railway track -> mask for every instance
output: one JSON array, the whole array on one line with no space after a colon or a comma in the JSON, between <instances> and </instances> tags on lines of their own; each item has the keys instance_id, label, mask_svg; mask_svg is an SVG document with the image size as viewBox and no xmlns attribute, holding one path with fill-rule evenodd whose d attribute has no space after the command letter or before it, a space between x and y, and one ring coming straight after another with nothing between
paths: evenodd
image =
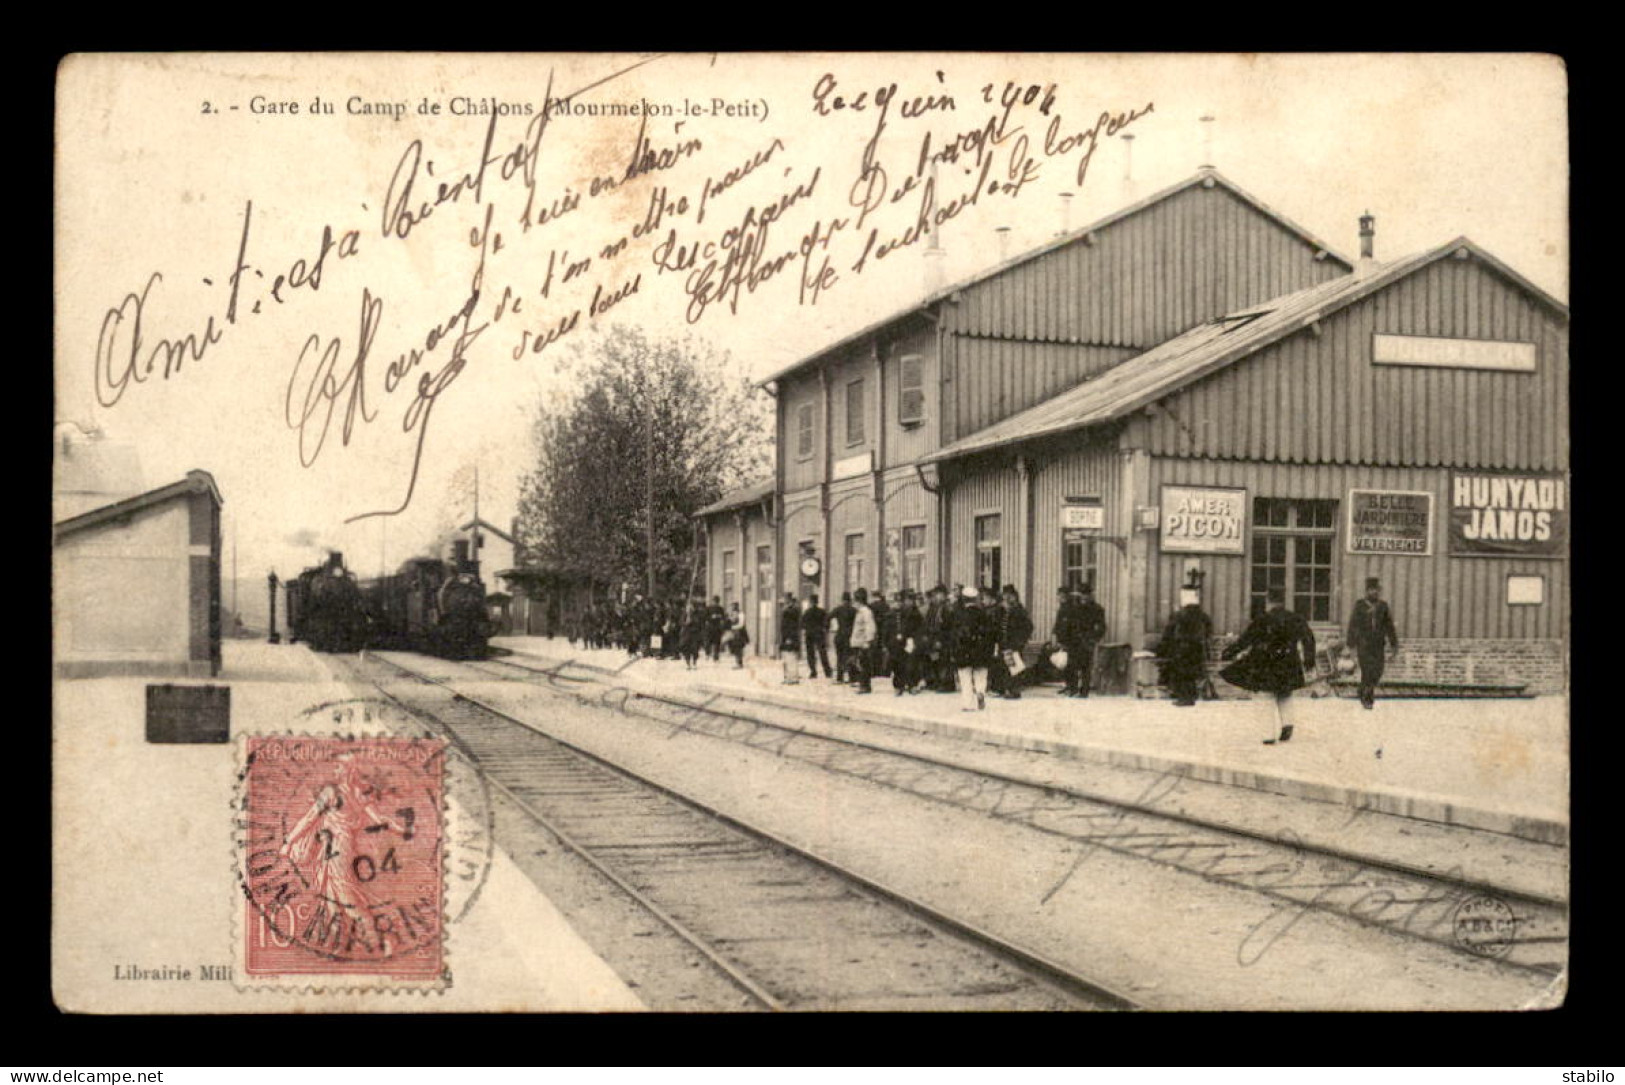
<instances>
[{"instance_id":1,"label":"railway track","mask_svg":"<svg viewBox=\"0 0 1625 1085\"><path fill-rule=\"evenodd\" d=\"M350 664L361 677L440 731L481 768L491 786L675 936L738 992L738 1002L707 1008L783 1010L1082 1010L1139 1008L1134 1001L1066 968L741 821L611 763L446 685L478 666L374 654Z\"/></svg>"},{"instance_id":2,"label":"railway track","mask_svg":"<svg viewBox=\"0 0 1625 1085\"><path fill-rule=\"evenodd\" d=\"M830 733L818 713L766 705L721 694L695 700L631 690L618 707L674 728L746 745L832 772L894 788L1074 841L1084 846L1136 857L1235 887L1489 960L1505 967L1556 977L1566 966L1568 933L1567 902L1458 877L1452 873L1424 870L1149 809L1157 798L1154 782L1141 803L1126 803L1015 776L977 769ZM463 665L448 674L548 685L556 692L582 694L580 683L560 682L558 672L501 659ZM1481 921L1487 913L1495 916L1498 930L1485 932Z\"/></svg>"}]
</instances>

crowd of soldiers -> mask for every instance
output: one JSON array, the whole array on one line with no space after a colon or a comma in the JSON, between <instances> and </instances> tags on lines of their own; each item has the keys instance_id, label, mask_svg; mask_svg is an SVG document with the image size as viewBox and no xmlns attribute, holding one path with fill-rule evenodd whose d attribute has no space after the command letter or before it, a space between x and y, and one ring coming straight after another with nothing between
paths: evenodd
<instances>
[{"instance_id":1,"label":"crowd of soldiers","mask_svg":"<svg viewBox=\"0 0 1625 1085\"><path fill-rule=\"evenodd\" d=\"M988 695L1017 700L1031 673L1023 654L1034 636L1034 625L1013 584L996 593L991 587L956 585L952 591L940 584L925 592L904 589L887 596L862 589L843 593L838 605L826 610L815 593L800 601L787 592L781 611L779 647L787 685L800 682L803 658L811 679L828 678L861 694L872 694L876 678L889 678L895 696L960 692L963 711L984 711ZM1087 584L1063 589L1051 642L1047 645L1064 674L1067 696L1088 696L1094 649L1106 632L1105 616Z\"/></svg>"},{"instance_id":2,"label":"crowd of soldiers","mask_svg":"<svg viewBox=\"0 0 1625 1085\"><path fill-rule=\"evenodd\" d=\"M1035 670L1059 672L1065 697L1089 697L1096 648L1107 632L1106 616L1087 582L1061 588L1051 636L1038 653L1040 667L1029 668L1025 656L1035 627L1015 587L936 586L926 592L843 592L839 603L826 611L815 593L801 600L786 592L779 616L779 649L787 685L801 682L803 662L808 673L871 695L875 680L889 678L895 696L959 692L963 711L983 711L988 696L1020 699ZM715 662L727 651L738 669L751 639L738 602L724 607L719 597L667 601L636 594L627 600L596 603L564 620L569 643L589 648L618 648L635 657L682 659L691 671L703 656ZM1242 688L1274 694L1276 706L1272 745L1292 738L1285 702L1315 668L1315 640L1304 619L1284 607L1284 592L1270 590L1265 611L1223 653L1225 679ZM1199 573L1180 589L1181 603L1156 646L1163 680L1179 707L1216 697L1207 669L1213 625L1200 603ZM1372 577L1349 622L1348 646L1358 655L1361 704L1371 709L1386 657L1398 654L1398 640L1390 610L1380 596L1380 583Z\"/></svg>"},{"instance_id":3,"label":"crowd of soldiers","mask_svg":"<svg viewBox=\"0 0 1625 1085\"><path fill-rule=\"evenodd\" d=\"M701 596L679 601L646 598L638 593L626 600L594 603L565 621L565 634L570 644L599 649L618 648L635 657L682 659L688 669L696 669L702 655L715 663L726 649L733 657L736 668L742 666L745 647L749 644L749 636L737 602L725 609L717 596L707 604Z\"/></svg>"}]
</instances>

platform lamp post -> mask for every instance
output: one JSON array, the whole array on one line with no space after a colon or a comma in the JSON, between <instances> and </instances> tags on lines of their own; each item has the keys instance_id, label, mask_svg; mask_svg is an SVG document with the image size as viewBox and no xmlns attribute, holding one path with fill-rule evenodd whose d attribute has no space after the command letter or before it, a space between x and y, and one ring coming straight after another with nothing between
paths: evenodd
<instances>
[{"instance_id":1,"label":"platform lamp post","mask_svg":"<svg viewBox=\"0 0 1625 1085\"><path fill-rule=\"evenodd\" d=\"M275 572L271 571L268 575L268 588L269 600L270 628L268 643L273 644L280 644L280 638L277 628L277 620L276 616L277 610L276 602L277 596L278 578Z\"/></svg>"}]
</instances>

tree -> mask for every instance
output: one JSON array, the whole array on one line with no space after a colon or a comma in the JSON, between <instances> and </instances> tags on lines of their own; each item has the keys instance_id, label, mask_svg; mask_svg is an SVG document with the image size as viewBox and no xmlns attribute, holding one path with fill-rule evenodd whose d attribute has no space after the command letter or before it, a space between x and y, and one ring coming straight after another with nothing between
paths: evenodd
<instances>
[{"instance_id":1,"label":"tree","mask_svg":"<svg viewBox=\"0 0 1625 1085\"><path fill-rule=\"evenodd\" d=\"M728 362L687 339L652 340L636 329L618 326L604 333L577 370L578 391L560 407L542 407L535 425L537 461L522 485L518 540L531 563L613 589L624 582L639 591L687 593L695 570L695 513L729 491L768 473L770 456L765 399L745 380L728 372Z\"/></svg>"}]
</instances>

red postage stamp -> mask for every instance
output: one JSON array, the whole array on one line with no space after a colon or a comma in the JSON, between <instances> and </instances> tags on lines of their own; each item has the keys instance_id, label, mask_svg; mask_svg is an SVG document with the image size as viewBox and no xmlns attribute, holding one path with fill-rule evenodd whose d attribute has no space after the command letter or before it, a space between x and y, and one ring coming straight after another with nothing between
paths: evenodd
<instances>
[{"instance_id":1,"label":"red postage stamp","mask_svg":"<svg viewBox=\"0 0 1625 1085\"><path fill-rule=\"evenodd\" d=\"M443 933L444 839L442 820L446 744L437 738L286 736L248 738L242 784L241 880L246 899L244 965L248 977L328 977L360 981L363 976L405 981L437 981L444 971Z\"/></svg>"}]
</instances>

